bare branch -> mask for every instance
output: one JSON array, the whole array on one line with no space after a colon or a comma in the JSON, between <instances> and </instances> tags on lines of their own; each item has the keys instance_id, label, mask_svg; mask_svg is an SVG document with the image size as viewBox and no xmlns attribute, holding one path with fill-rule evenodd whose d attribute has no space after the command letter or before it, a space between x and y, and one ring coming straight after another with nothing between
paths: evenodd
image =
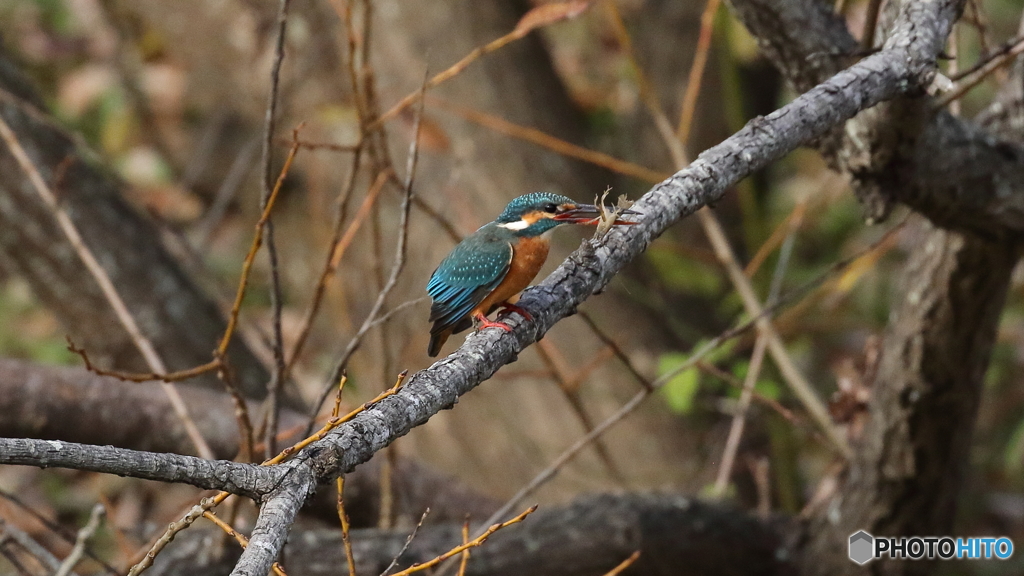
<instances>
[{"instance_id":1,"label":"bare branch","mask_svg":"<svg viewBox=\"0 0 1024 576\"><path fill-rule=\"evenodd\" d=\"M84 527L79 531L71 553L64 560L53 576L67 576L71 573L75 566L81 559L84 554L88 540L92 537L100 526L100 522L105 512L105 510L102 504L95 504L91 512L89 519Z\"/></svg>"},{"instance_id":2,"label":"bare branch","mask_svg":"<svg viewBox=\"0 0 1024 576\"><path fill-rule=\"evenodd\" d=\"M57 467L93 471L166 482L186 483L205 489L216 489L254 498L269 493L285 472L280 470L226 461L211 460L176 454L161 454L104 446L95 446L52 440L0 438L0 464L12 464L42 467Z\"/></svg>"}]
</instances>

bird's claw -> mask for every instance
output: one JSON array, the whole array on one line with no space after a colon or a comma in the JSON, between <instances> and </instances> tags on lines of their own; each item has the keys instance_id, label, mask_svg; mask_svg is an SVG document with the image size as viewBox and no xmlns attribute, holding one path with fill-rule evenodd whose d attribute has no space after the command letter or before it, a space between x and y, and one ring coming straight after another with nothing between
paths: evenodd
<instances>
[{"instance_id":1,"label":"bird's claw","mask_svg":"<svg viewBox=\"0 0 1024 576\"><path fill-rule=\"evenodd\" d=\"M474 317L479 323L477 330L481 331L487 328L493 328L491 327L499 328L507 332L511 332L512 328L504 323L496 321L491 321L481 314Z\"/></svg>"},{"instance_id":2,"label":"bird's claw","mask_svg":"<svg viewBox=\"0 0 1024 576\"><path fill-rule=\"evenodd\" d=\"M517 313L527 320L532 322L533 318L532 315L525 309L514 304L506 303L501 305L502 310L499 314L499 316L503 316L508 314L512 312Z\"/></svg>"}]
</instances>

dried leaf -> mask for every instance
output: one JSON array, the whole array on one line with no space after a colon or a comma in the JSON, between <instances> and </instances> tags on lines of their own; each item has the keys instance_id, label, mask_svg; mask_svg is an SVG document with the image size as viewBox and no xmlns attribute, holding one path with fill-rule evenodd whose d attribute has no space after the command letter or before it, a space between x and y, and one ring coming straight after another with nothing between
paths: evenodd
<instances>
[{"instance_id":1,"label":"dried leaf","mask_svg":"<svg viewBox=\"0 0 1024 576\"><path fill-rule=\"evenodd\" d=\"M518 23L514 31L518 35L524 35L535 29L566 19L576 17L588 9L593 0L573 0L564 2L552 2L535 7L525 14Z\"/></svg>"}]
</instances>

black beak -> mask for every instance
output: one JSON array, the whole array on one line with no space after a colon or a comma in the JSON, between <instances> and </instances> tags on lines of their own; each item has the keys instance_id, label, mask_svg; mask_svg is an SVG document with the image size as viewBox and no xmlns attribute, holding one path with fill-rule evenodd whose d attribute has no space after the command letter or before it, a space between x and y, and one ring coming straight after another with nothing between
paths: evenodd
<instances>
[{"instance_id":1,"label":"black beak","mask_svg":"<svg viewBox=\"0 0 1024 576\"><path fill-rule=\"evenodd\" d=\"M601 212L596 205L579 204L573 209L558 214L553 217L554 220L567 223L587 225L597 225L600 221ZM634 225L639 223L637 222L627 221L616 219L613 224L616 225ZM639 215L643 213L633 210L626 209L620 212L620 215ZM613 206L606 206L605 210L610 213L617 209Z\"/></svg>"}]
</instances>

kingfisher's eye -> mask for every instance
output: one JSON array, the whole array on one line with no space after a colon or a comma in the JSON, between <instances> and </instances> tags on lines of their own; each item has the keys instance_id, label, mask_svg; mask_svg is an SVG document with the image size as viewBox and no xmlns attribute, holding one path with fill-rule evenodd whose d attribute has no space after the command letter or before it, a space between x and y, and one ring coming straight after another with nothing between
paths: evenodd
<instances>
[{"instance_id":1,"label":"kingfisher's eye","mask_svg":"<svg viewBox=\"0 0 1024 576\"><path fill-rule=\"evenodd\" d=\"M553 203L549 203L544 205L543 210L548 213L552 214L557 213L558 209L557 205Z\"/></svg>"}]
</instances>

